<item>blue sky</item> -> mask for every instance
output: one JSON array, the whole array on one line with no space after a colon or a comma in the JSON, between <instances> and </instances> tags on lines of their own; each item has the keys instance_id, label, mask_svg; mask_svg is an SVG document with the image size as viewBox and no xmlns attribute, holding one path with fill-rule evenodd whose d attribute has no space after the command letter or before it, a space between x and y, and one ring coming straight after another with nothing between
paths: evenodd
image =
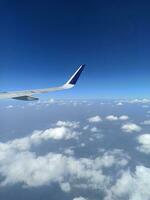
<instances>
[{"instance_id":1,"label":"blue sky","mask_svg":"<svg viewBox=\"0 0 150 200\"><path fill-rule=\"evenodd\" d=\"M109 1L45 1L11 1L1 1L0 6L0 11L1 15L0 20L0 54L0 79L1 91L10 90L17 90L35 88L39 88L62 84L76 69L81 64L87 64L86 70L83 74L77 87L73 90L57 93L53 93L48 96L56 98L121 98L150 97L149 89L150 81L149 75L150 69L149 49L150 43L149 39L150 27L150 15L149 13L150 3L143 1Z\"/></svg>"}]
</instances>

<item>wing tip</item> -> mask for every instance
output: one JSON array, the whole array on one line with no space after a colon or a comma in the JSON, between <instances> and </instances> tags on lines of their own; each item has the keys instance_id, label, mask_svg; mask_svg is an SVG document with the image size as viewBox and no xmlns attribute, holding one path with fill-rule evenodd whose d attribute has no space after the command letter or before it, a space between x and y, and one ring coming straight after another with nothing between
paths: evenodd
<instances>
[{"instance_id":1,"label":"wing tip","mask_svg":"<svg viewBox=\"0 0 150 200\"><path fill-rule=\"evenodd\" d=\"M82 64L78 69L69 80L67 83L67 84L74 85L76 84L80 76L86 65L84 64Z\"/></svg>"}]
</instances>

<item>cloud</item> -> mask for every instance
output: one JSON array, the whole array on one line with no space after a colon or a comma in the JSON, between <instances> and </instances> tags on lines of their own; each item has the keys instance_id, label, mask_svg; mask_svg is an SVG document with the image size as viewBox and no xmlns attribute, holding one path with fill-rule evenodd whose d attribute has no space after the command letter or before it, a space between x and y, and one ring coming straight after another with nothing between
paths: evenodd
<instances>
[{"instance_id":1,"label":"cloud","mask_svg":"<svg viewBox=\"0 0 150 200\"><path fill-rule=\"evenodd\" d=\"M150 103L150 99L131 99L133 100L129 100L125 101L125 102L133 104L141 104Z\"/></svg>"},{"instance_id":2,"label":"cloud","mask_svg":"<svg viewBox=\"0 0 150 200\"><path fill-rule=\"evenodd\" d=\"M69 183L68 182L66 183L60 183L61 190L65 192L70 192L71 191L71 187Z\"/></svg>"},{"instance_id":3,"label":"cloud","mask_svg":"<svg viewBox=\"0 0 150 200\"><path fill-rule=\"evenodd\" d=\"M122 199L135 200L140 200L144 199L145 200L149 200L150 194L150 168L147 168L143 166L136 166L135 172L134 173L129 170L127 171L123 171L120 178L118 180L117 178L116 184L111 187L112 188L108 190L107 195L105 198L105 200L118 200Z\"/></svg>"},{"instance_id":4,"label":"cloud","mask_svg":"<svg viewBox=\"0 0 150 200\"><path fill-rule=\"evenodd\" d=\"M81 143L80 145L81 147L85 147L86 146L85 143Z\"/></svg>"},{"instance_id":5,"label":"cloud","mask_svg":"<svg viewBox=\"0 0 150 200\"><path fill-rule=\"evenodd\" d=\"M142 124L146 125L150 125L150 120L145 120Z\"/></svg>"},{"instance_id":6,"label":"cloud","mask_svg":"<svg viewBox=\"0 0 150 200\"><path fill-rule=\"evenodd\" d=\"M149 145L147 137L143 140L137 136L141 135L136 135L138 144L137 145L137 149L142 152L149 155L144 155L138 152L134 156L133 160L128 157L122 150L112 150L114 144L107 145L107 141L110 140L111 134L105 134L104 133L107 132L108 126L102 126L101 132L96 132L100 129L99 125L102 123L85 123L82 118L82 122L70 121L59 121L46 129L40 130L35 130L32 134L20 139L14 139L7 142L0 142L0 187L7 187L15 184L27 187L38 187L48 185L50 187L53 183L58 185L62 191L67 193L71 192L72 198L88 198L88 193L86 194L87 190L91 192L91 196L97 197L97 195L102 196L107 190L107 199L109 196L111 200L130 199L132 200L137 199L134 193L138 192L141 195L147 191L141 190L140 186L137 186L137 191L132 192L132 185L139 181L144 175L147 180L147 176L143 173L141 177L137 176L138 171L134 168L137 160L138 155L138 163L146 163L148 167L148 160L142 159L141 161L142 156L146 156L150 155ZM111 111L117 119L118 121L111 122L119 125L119 127L113 126L116 137L118 137L118 128L129 121L121 121L124 120L128 120L128 113L126 109L119 114ZM39 145L42 143L48 145L47 140L56 140L53 142L59 145L46 148L47 150L52 149L53 153L49 151L45 155L45 150L34 152L38 148L31 148L35 145ZM83 133L84 133L78 141L63 141L66 140L75 139L80 136L79 127ZM104 140L100 141L96 140L96 136L102 134L104 134ZM98 152L98 148L106 148L104 151ZM132 167L132 171L126 169L130 167L130 163ZM139 199L145 199L145 196L140 196ZM91 114L86 117L86 120L90 116L96 116ZM110 121L109 128L112 129L111 123ZM131 152L136 146L132 146ZM141 188L145 184L141 182ZM146 188L149 183L146 181ZM107 116L106 112L104 116L105 118ZM123 117L125 113L127 117ZM87 151L90 147L91 151ZM63 114L60 118L63 119ZM132 156L134 155L130 152Z\"/></svg>"},{"instance_id":7,"label":"cloud","mask_svg":"<svg viewBox=\"0 0 150 200\"><path fill-rule=\"evenodd\" d=\"M118 120L118 117L113 115L110 115L105 118L110 121L114 121Z\"/></svg>"},{"instance_id":8,"label":"cloud","mask_svg":"<svg viewBox=\"0 0 150 200\"><path fill-rule=\"evenodd\" d=\"M138 142L140 145L141 146L137 147L137 151L138 150L141 152L148 154L150 154L150 134L144 134L142 135L141 135L137 138Z\"/></svg>"},{"instance_id":9,"label":"cloud","mask_svg":"<svg viewBox=\"0 0 150 200\"><path fill-rule=\"evenodd\" d=\"M83 130L85 130L89 129L89 125L85 125L83 128Z\"/></svg>"},{"instance_id":10,"label":"cloud","mask_svg":"<svg viewBox=\"0 0 150 200\"><path fill-rule=\"evenodd\" d=\"M56 154L50 153L44 156L37 156L33 153L29 152L25 152L15 153L11 152L11 156L7 154L8 157L3 157L3 161L1 158L0 174L4 177L4 179L1 184L1 186L11 185L19 183L31 187L36 187L53 183L58 183L63 191L70 191L70 185L63 182L65 182L67 178L70 183L74 179L83 180L86 182L86 186L89 187L96 188L103 187L103 184L107 184L109 180L103 173L99 165L100 159L98 163L98 161L84 158L80 159L76 159L72 157L68 157L61 154Z\"/></svg>"},{"instance_id":11,"label":"cloud","mask_svg":"<svg viewBox=\"0 0 150 200\"><path fill-rule=\"evenodd\" d=\"M58 126L62 126L74 128L78 128L80 123L78 122L71 121L73 122L69 121L59 121L55 124Z\"/></svg>"},{"instance_id":12,"label":"cloud","mask_svg":"<svg viewBox=\"0 0 150 200\"><path fill-rule=\"evenodd\" d=\"M126 115L123 115L118 118L121 120L128 120L130 118Z\"/></svg>"},{"instance_id":13,"label":"cloud","mask_svg":"<svg viewBox=\"0 0 150 200\"><path fill-rule=\"evenodd\" d=\"M50 99L44 100L39 100L36 102L31 103L30 105L36 105L37 104L44 105L48 106L52 104L58 103L58 99L57 102L55 99L51 98Z\"/></svg>"},{"instance_id":14,"label":"cloud","mask_svg":"<svg viewBox=\"0 0 150 200\"><path fill-rule=\"evenodd\" d=\"M124 105L123 104L122 102L119 102L115 105L120 106Z\"/></svg>"},{"instance_id":15,"label":"cloud","mask_svg":"<svg viewBox=\"0 0 150 200\"><path fill-rule=\"evenodd\" d=\"M150 103L150 99L142 98L144 99L132 99L128 100L114 101L117 103L115 104L119 106L120 104L120 106L124 104L124 103L133 104L149 104Z\"/></svg>"},{"instance_id":16,"label":"cloud","mask_svg":"<svg viewBox=\"0 0 150 200\"><path fill-rule=\"evenodd\" d=\"M65 139L63 140L73 139L71 138L77 139L80 133L73 130L73 129L62 126L63 127L60 127L50 128L43 131L34 131L31 137L30 138L31 142L34 143L41 142L41 140L46 140L50 139L59 140Z\"/></svg>"},{"instance_id":17,"label":"cloud","mask_svg":"<svg viewBox=\"0 0 150 200\"><path fill-rule=\"evenodd\" d=\"M63 127L52 128L48 129L41 133L37 133L36 135L36 132L32 138L38 138L46 140L49 139L53 139L58 140L63 139L67 140L73 138L77 138L78 134L78 133L68 128L61 126Z\"/></svg>"},{"instance_id":18,"label":"cloud","mask_svg":"<svg viewBox=\"0 0 150 200\"><path fill-rule=\"evenodd\" d=\"M15 107L13 105L9 105L5 107L8 109L11 109Z\"/></svg>"},{"instance_id":19,"label":"cloud","mask_svg":"<svg viewBox=\"0 0 150 200\"><path fill-rule=\"evenodd\" d=\"M37 145L44 141L51 139L56 140L65 140L74 139L78 139L78 138L81 133L74 130L75 124L72 122L68 122L67 120L66 125L71 126L72 124L72 127L68 127L64 126L50 128L45 130L36 130L32 132L32 134L22 138L11 140L5 143L0 143L0 149L6 148L11 148L15 150L28 150L30 149L32 145ZM62 125L65 125L65 122L63 122Z\"/></svg>"},{"instance_id":20,"label":"cloud","mask_svg":"<svg viewBox=\"0 0 150 200\"><path fill-rule=\"evenodd\" d=\"M37 156L35 152L30 152L29 149L35 143L29 142L30 138L34 138L35 132L29 137L21 138L12 140L5 143L0 143L0 176L4 178L1 180L0 185L2 186L18 184L19 183L25 186L32 187L36 187L46 185L53 183L57 183L64 192L69 192L72 187L81 187L95 189L99 190L109 185L110 181L110 177L104 174L103 169L108 168L115 166L126 166L128 162L129 157L120 150L116 150L109 152L105 152L100 156L93 158L76 158L72 156L59 153L53 153L49 152L48 154L41 156Z\"/></svg>"},{"instance_id":21,"label":"cloud","mask_svg":"<svg viewBox=\"0 0 150 200\"><path fill-rule=\"evenodd\" d=\"M89 130L91 130L91 132L99 132L98 128L97 127L93 127Z\"/></svg>"},{"instance_id":22,"label":"cloud","mask_svg":"<svg viewBox=\"0 0 150 200\"><path fill-rule=\"evenodd\" d=\"M142 129L140 126L134 123L127 123L123 125L122 126L121 128L123 132L131 133L134 132L140 132Z\"/></svg>"},{"instance_id":23,"label":"cloud","mask_svg":"<svg viewBox=\"0 0 150 200\"><path fill-rule=\"evenodd\" d=\"M36 187L53 183L58 183L63 191L69 191L70 189L68 182L72 182L74 178L85 180L85 182L88 182L89 186L98 187L104 183L108 181L108 179L102 172L101 168L99 168L97 162L97 167L95 170L95 160L82 158L83 159L76 159L72 157L61 154L48 153L47 155L43 156L36 156L36 154L32 152L26 151L17 152L10 148L7 152L7 150L0 153L0 163L1 161L0 170L0 175L4 177L4 179L1 183L1 186L10 185L21 183L24 185L31 187ZM68 180L66 183L66 178Z\"/></svg>"},{"instance_id":24,"label":"cloud","mask_svg":"<svg viewBox=\"0 0 150 200\"><path fill-rule=\"evenodd\" d=\"M114 149L114 150L106 152L104 152L103 156L101 159L100 157L96 159L100 165L106 167L110 167L116 164L115 163L116 161L117 165L118 166L125 166L127 165L129 160L130 160L130 157L121 150L119 149ZM100 163L98 160L100 159L101 161Z\"/></svg>"},{"instance_id":25,"label":"cloud","mask_svg":"<svg viewBox=\"0 0 150 200\"><path fill-rule=\"evenodd\" d=\"M74 150L70 148L68 148L64 150L64 154L72 156L74 155Z\"/></svg>"},{"instance_id":26,"label":"cloud","mask_svg":"<svg viewBox=\"0 0 150 200\"><path fill-rule=\"evenodd\" d=\"M36 108L40 109L39 108L41 107L46 106L46 107L52 104L56 104L58 102L52 98L50 99L44 100L40 100L33 102L29 102L27 105L31 107L36 106Z\"/></svg>"},{"instance_id":27,"label":"cloud","mask_svg":"<svg viewBox=\"0 0 150 200\"><path fill-rule=\"evenodd\" d=\"M87 199L81 196L77 197L76 197L72 200L87 200Z\"/></svg>"},{"instance_id":28,"label":"cloud","mask_svg":"<svg viewBox=\"0 0 150 200\"><path fill-rule=\"evenodd\" d=\"M88 117L88 121L91 123L101 122L102 120L100 116L97 115L89 118Z\"/></svg>"},{"instance_id":29,"label":"cloud","mask_svg":"<svg viewBox=\"0 0 150 200\"><path fill-rule=\"evenodd\" d=\"M51 104L55 103L55 100L52 98L46 101L48 102L45 103Z\"/></svg>"},{"instance_id":30,"label":"cloud","mask_svg":"<svg viewBox=\"0 0 150 200\"><path fill-rule=\"evenodd\" d=\"M16 150L28 150L30 149L32 145L37 145L41 143L43 141L51 139L58 140L65 139L63 140L73 139L71 138L77 139L79 135L79 133L72 130L68 128L64 127L58 127L56 128L51 128L44 131L35 131L30 135L26 137L18 139L15 139L11 141L9 141L4 144L5 143L0 143L0 149L8 149L10 148Z\"/></svg>"},{"instance_id":31,"label":"cloud","mask_svg":"<svg viewBox=\"0 0 150 200\"><path fill-rule=\"evenodd\" d=\"M118 116L113 115L109 115L105 117L107 118L106 119L110 121L115 121L120 120L125 121L123 120L128 120L130 118L126 115L123 115L118 117Z\"/></svg>"}]
</instances>

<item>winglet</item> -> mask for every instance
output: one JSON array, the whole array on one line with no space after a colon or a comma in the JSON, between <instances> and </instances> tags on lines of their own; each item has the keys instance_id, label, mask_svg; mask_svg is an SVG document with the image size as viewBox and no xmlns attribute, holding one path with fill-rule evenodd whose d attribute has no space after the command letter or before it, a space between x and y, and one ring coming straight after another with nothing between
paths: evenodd
<instances>
[{"instance_id":1,"label":"winglet","mask_svg":"<svg viewBox=\"0 0 150 200\"><path fill-rule=\"evenodd\" d=\"M74 86L75 85L83 70L85 66L86 65L81 65L79 68L67 82L66 85L69 85L67 84L72 85Z\"/></svg>"}]
</instances>

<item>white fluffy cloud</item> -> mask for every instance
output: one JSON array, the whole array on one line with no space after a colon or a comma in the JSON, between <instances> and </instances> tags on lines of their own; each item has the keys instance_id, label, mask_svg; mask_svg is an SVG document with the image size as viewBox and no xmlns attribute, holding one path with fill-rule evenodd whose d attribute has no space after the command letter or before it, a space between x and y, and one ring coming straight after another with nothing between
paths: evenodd
<instances>
[{"instance_id":1,"label":"white fluffy cloud","mask_svg":"<svg viewBox=\"0 0 150 200\"><path fill-rule=\"evenodd\" d=\"M17 152L10 149L8 153L8 151L1 153L0 160L1 163L0 168L0 175L5 177L1 185L6 186L4 185L12 184L21 183L27 186L35 187L45 185L52 183L58 183L63 191L68 192L71 188L69 182L72 182L74 179L85 180L85 182L88 182L87 187L92 187L96 188L101 187L110 180L102 173L102 169L98 166L99 164L96 160L86 159L84 158L80 159L76 159L72 157L68 157L61 154L50 153L44 156L37 156L31 152ZM65 181L68 179L68 182Z\"/></svg>"},{"instance_id":2,"label":"white fluffy cloud","mask_svg":"<svg viewBox=\"0 0 150 200\"><path fill-rule=\"evenodd\" d=\"M59 140L63 139L66 140L74 138L78 138L79 133L69 128L65 127L61 126L63 127L60 127L50 128L43 131L34 131L32 135L28 137L24 138L23 137L23 142L26 141L35 144L41 142L43 140L48 140L50 139ZM20 140L19 141L20 143Z\"/></svg>"},{"instance_id":3,"label":"white fluffy cloud","mask_svg":"<svg viewBox=\"0 0 150 200\"><path fill-rule=\"evenodd\" d=\"M35 132L29 137L17 139L4 143L0 143L0 174L3 178L0 184L2 186L11 185L19 183L29 187L36 187L53 183L58 183L61 189L65 192L69 192L71 189L71 187L81 187L94 189L98 190L104 188L109 185L110 181L110 177L105 175L103 172L103 168L109 168L113 166L124 166L128 164L129 157L125 155L122 151L118 150L103 153L102 155L95 158L80 158L78 159L72 156L63 154L55 153L49 153L43 156L37 156L35 152L30 152L29 149L34 143L29 143L30 139L35 137ZM76 183L77 180L81 182Z\"/></svg>"},{"instance_id":4,"label":"white fluffy cloud","mask_svg":"<svg viewBox=\"0 0 150 200\"><path fill-rule=\"evenodd\" d=\"M69 121L59 121L55 124L58 126L62 126L74 128L78 128L79 126L79 122L77 122L71 121L73 122Z\"/></svg>"},{"instance_id":5,"label":"white fluffy cloud","mask_svg":"<svg viewBox=\"0 0 150 200\"><path fill-rule=\"evenodd\" d=\"M122 125L121 129L125 132L129 133L136 132L140 132L142 129L140 126L134 123L127 123L123 125Z\"/></svg>"},{"instance_id":6,"label":"white fluffy cloud","mask_svg":"<svg viewBox=\"0 0 150 200\"><path fill-rule=\"evenodd\" d=\"M35 133L33 137L31 138L35 138L39 139L38 138L46 140L47 139L53 139L58 140L63 139L68 140L66 139L76 138L78 136L77 132L74 131L68 128L64 127L58 127L56 128L52 128L48 129L41 133Z\"/></svg>"},{"instance_id":7,"label":"white fluffy cloud","mask_svg":"<svg viewBox=\"0 0 150 200\"><path fill-rule=\"evenodd\" d=\"M118 116L113 115L109 115L105 117L107 118L106 119L110 121L115 121L120 120L125 121L123 120L128 120L130 118L126 115L123 115L118 117Z\"/></svg>"},{"instance_id":8,"label":"white fluffy cloud","mask_svg":"<svg viewBox=\"0 0 150 200\"><path fill-rule=\"evenodd\" d=\"M76 197L72 200L87 200L87 199L81 196L77 197Z\"/></svg>"},{"instance_id":9,"label":"white fluffy cloud","mask_svg":"<svg viewBox=\"0 0 150 200\"><path fill-rule=\"evenodd\" d=\"M88 121L91 123L101 122L102 120L100 116L98 115L88 118Z\"/></svg>"},{"instance_id":10,"label":"white fluffy cloud","mask_svg":"<svg viewBox=\"0 0 150 200\"><path fill-rule=\"evenodd\" d=\"M118 117L113 115L110 115L105 118L110 121L114 121L118 120Z\"/></svg>"},{"instance_id":11,"label":"white fluffy cloud","mask_svg":"<svg viewBox=\"0 0 150 200\"><path fill-rule=\"evenodd\" d=\"M107 197L106 195L105 200L118 200L122 199L135 200L140 200L144 199L145 200L149 200L150 198L150 168L147 168L143 166L136 166L135 172L134 173L128 170L129 171L123 171L122 175L121 176L116 182L116 184L109 189L108 192Z\"/></svg>"},{"instance_id":12,"label":"white fluffy cloud","mask_svg":"<svg viewBox=\"0 0 150 200\"><path fill-rule=\"evenodd\" d=\"M76 125L71 122L65 122L69 125L68 126L67 128L66 126L60 126L51 128L44 130L36 130L30 135L23 138L17 139L15 139L11 141L9 141L4 144L5 143L0 143L0 149L6 148L4 149L10 148L18 150L28 150L30 149L32 145L36 145L41 143L43 141L51 139L57 140L61 140L78 139L78 138L80 134L79 132L75 131L74 127ZM71 126L71 123L72 125L72 127L68 127L70 126ZM62 124L65 124L63 121Z\"/></svg>"},{"instance_id":13,"label":"white fluffy cloud","mask_svg":"<svg viewBox=\"0 0 150 200\"><path fill-rule=\"evenodd\" d=\"M137 151L138 150L141 152L148 154L150 154L150 134L144 134L142 135L141 135L137 138L138 142L140 145L141 146L137 147Z\"/></svg>"},{"instance_id":14,"label":"white fluffy cloud","mask_svg":"<svg viewBox=\"0 0 150 200\"><path fill-rule=\"evenodd\" d=\"M95 161L96 166L106 167L110 167L116 164L114 163L117 162L117 165L120 166L126 166L128 164L128 160L130 160L130 157L124 153L123 152L122 150L116 149L114 150L113 150L110 152L104 152L103 156L101 157L96 158Z\"/></svg>"},{"instance_id":15,"label":"white fluffy cloud","mask_svg":"<svg viewBox=\"0 0 150 200\"><path fill-rule=\"evenodd\" d=\"M35 187L49 184L50 183L55 182L59 183L61 188L65 191L70 191L70 185L64 182L67 176L70 182L71 182L73 178L83 179L88 182L89 186L92 187L92 186L97 188L108 182L108 178L103 174L98 162L95 167L96 160L85 159L81 159L77 160L72 157L68 157L61 154L56 154L50 153L45 156L41 156L37 157L34 153L29 152L25 152L15 153L11 152L11 154L7 159L6 157L1 160L0 174L5 177L4 181L0 184L3 185L21 183L26 184L24 185Z\"/></svg>"},{"instance_id":16,"label":"white fluffy cloud","mask_svg":"<svg viewBox=\"0 0 150 200\"><path fill-rule=\"evenodd\" d=\"M123 115L118 118L121 120L128 120L130 118L126 115Z\"/></svg>"}]
</instances>

